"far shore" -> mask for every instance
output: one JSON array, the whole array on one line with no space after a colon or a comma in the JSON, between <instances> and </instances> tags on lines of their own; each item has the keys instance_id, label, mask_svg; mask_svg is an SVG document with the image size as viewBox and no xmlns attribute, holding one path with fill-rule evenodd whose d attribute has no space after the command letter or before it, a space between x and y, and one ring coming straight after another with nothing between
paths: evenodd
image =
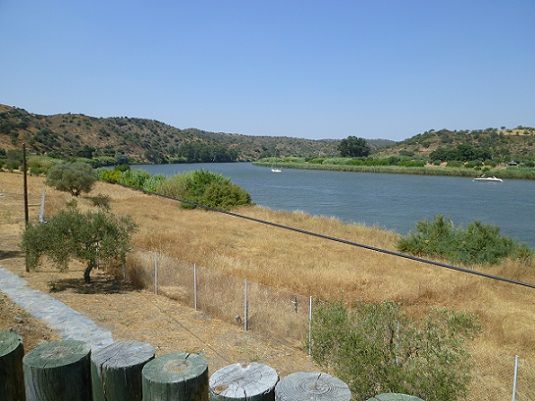
<instances>
[{"instance_id":1,"label":"far shore","mask_svg":"<svg viewBox=\"0 0 535 401\"><path fill-rule=\"evenodd\" d=\"M500 178L515 179L522 179L535 180L535 168L520 168L516 167L510 168L496 168L484 171L467 168L435 166L425 167L409 167L390 165L392 166L362 166L335 164L318 164L295 162L278 162L256 161L251 164L259 166L271 166L276 165L277 168L283 168L336 171L343 172L378 173L399 174L423 175L438 176L454 176L475 178L484 175L488 177L495 176Z\"/></svg>"}]
</instances>

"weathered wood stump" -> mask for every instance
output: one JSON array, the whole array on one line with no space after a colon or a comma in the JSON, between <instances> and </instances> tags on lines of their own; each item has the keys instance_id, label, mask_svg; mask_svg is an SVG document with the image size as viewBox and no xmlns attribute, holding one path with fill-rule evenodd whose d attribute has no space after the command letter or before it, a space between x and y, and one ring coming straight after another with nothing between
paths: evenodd
<instances>
[{"instance_id":1,"label":"weathered wood stump","mask_svg":"<svg viewBox=\"0 0 535 401\"><path fill-rule=\"evenodd\" d=\"M155 350L150 344L134 341L128 341L124 342L116 342L91 354L91 375L92 383L93 401L142 401L142 385L141 374L143 366L149 361L153 359L155 354Z\"/></svg>"},{"instance_id":2,"label":"weathered wood stump","mask_svg":"<svg viewBox=\"0 0 535 401\"><path fill-rule=\"evenodd\" d=\"M236 363L222 368L218 370L210 377L209 384L211 401L231 401L236 400L259 401L274 401L275 397L274 392L275 387L279 379L277 372L272 368L266 365L257 363L243 364Z\"/></svg>"},{"instance_id":3,"label":"weathered wood stump","mask_svg":"<svg viewBox=\"0 0 535 401\"><path fill-rule=\"evenodd\" d=\"M347 385L339 379L324 373L314 372L296 372L285 377L276 385L275 392L275 400L280 401L308 401L312 400L319 401L349 401L351 398L351 393Z\"/></svg>"},{"instance_id":4,"label":"weathered wood stump","mask_svg":"<svg viewBox=\"0 0 535 401\"><path fill-rule=\"evenodd\" d=\"M0 401L25 401L22 361L24 353L22 338L17 333L10 331L0 331Z\"/></svg>"},{"instance_id":5,"label":"weathered wood stump","mask_svg":"<svg viewBox=\"0 0 535 401\"><path fill-rule=\"evenodd\" d=\"M423 400L415 396L411 396L403 394L397 393L383 393L369 399L366 401L423 401Z\"/></svg>"},{"instance_id":6,"label":"weathered wood stump","mask_svg":"<svg viewBox=\"0 0 535 401\"><path fill-rule=\"evenodd\" d=\"M90 357L90 348L86 343L74 340L64 340L42 344L23 357L24 378L27 401L91 401Z\"/></svg>"},{"instance_id":7,"label":"weathered wood stump","mask_svg":"<svg viewBox=\"0 0 535 401\"><path fill-rule=\"evenodd\" d=\"M157 358L149 362L143 367L142 372L143 401L208 401L208 366L206 360L200 355L181 352L166 355Z\"/></svg>"}]
</instances>

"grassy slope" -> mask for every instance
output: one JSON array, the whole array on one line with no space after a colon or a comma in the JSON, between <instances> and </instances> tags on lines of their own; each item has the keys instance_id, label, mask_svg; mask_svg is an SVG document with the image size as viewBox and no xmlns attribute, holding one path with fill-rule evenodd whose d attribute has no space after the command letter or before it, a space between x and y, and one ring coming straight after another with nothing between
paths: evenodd
<instances>
[{"instance_id":1,"label":"grassy slope","mask_svg":"<svg viewBox=\"0 0 535 401\"><path fill-rule=\"evenodd\" d=\"M535 311L533 307L533 291L422 265L417 263L304 236L208 212L182 210L173 202L153 197L109 184L99 183L94 191L108 194L113 198L112 207L116 212L132 215L140 227L133 240L137 247L155 249L189 262L260 282L271 286L288 288L306 295L311 294L331 299L379 301L391 299L401 302L411 313L420 316L430 308L443 306L477 313L483 325L484 332L472 345L476 367L471 399L502 399L509 396L513 355L518 354L535 366ZM398 236L394 233L371 227L344 224L335 219L314 217L301 213L276 212L257 207L240 209L244 214L374 245L394 249ZM508 261L494 267L478 267L486 271L528 281L535 281L534 267ZM50 190L48 212L53 212L66 202L67 196ZM6 188L11 181L19 183L20 176L0 172L0 180ZM524 370L524 374L535 391L535 371ZM40 186L40 179L32 177L32 185Z\"/></svg>"}]
</instances>

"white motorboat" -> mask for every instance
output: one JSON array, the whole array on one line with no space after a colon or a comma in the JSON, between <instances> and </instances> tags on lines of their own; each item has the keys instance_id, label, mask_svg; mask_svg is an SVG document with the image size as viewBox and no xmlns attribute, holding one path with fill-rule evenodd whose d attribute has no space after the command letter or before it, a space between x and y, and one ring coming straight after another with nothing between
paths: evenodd
<instances>
[{"instance_id":1,"label":"white motorboat","mask_svg":"<svg viewBox=\"0 0 535 401\"><path fill-rule=\"evenodd\" d=\"M473 181L484 182L503 182L503 180L494 176L490 177L486 177L482 176L483 177L478 177L473 179Z\"/></svg>"},{"instance_id":2,"label":"white motorboat","mask_svg":"<svg viewBox=\"0 0 535 401\"><path fill-rule=\"evenodd\" d=\"M282 171L281 169L275 168L272 167L271 170L271 172L276 173L281 173Z\"/></svg>"}]
</instances>

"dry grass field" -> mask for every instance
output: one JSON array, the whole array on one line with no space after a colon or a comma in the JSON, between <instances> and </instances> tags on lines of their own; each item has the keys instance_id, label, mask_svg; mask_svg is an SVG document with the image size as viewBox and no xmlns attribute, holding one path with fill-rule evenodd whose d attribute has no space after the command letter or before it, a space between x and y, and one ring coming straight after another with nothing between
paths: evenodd
<instances>
[{"instance_id":1,"label":"dry grass field","mask_svg":"<svg viewBox=\"0 0 535 401\"><path fill-rule=\"evenodd\" d=\"M440 269L397 258L318 239L211 212L183 210L174 202L147 195L110 184L98 183L93 192L107 194L112 198L112 209L117 213L131 215L139 227L133 239L136 249L150 250L221 273L304 295L312 295L326 299L343 299L348 302L360 300L371 301L395 300L401 303L412 315L423 316L430 308L443 307L472 312L478 316L483 327L482 333L470 346L475 362L474 379L470 396L471 400L495 400L510 396L514 354L519 355L530 366L535 367L535 291ZM237 211L240 213L338 237L387 248L394 250L397 234L376 228L344 224L335 219L312 217L302 213L288 213L272 211L258 207L247 207ZM493 267L477 267L485 271L535 283L535 267L508 261ZM0 192L20 193L20 176L0 172ZM69 200L70 196L48 189L47 214L58 210ZM535 395L535 369L522 371L524 381L518 390L527 401L526 394ZM30 186L34 198L41 192L43 184L41 178L31 177ZM2 229L10 229L10 217L0 210L5 223ZM11 224L15 236L20 225L19 216ZM85 205L88 201L81 199L80 204Z\"/></svg>"}]
</instances>

